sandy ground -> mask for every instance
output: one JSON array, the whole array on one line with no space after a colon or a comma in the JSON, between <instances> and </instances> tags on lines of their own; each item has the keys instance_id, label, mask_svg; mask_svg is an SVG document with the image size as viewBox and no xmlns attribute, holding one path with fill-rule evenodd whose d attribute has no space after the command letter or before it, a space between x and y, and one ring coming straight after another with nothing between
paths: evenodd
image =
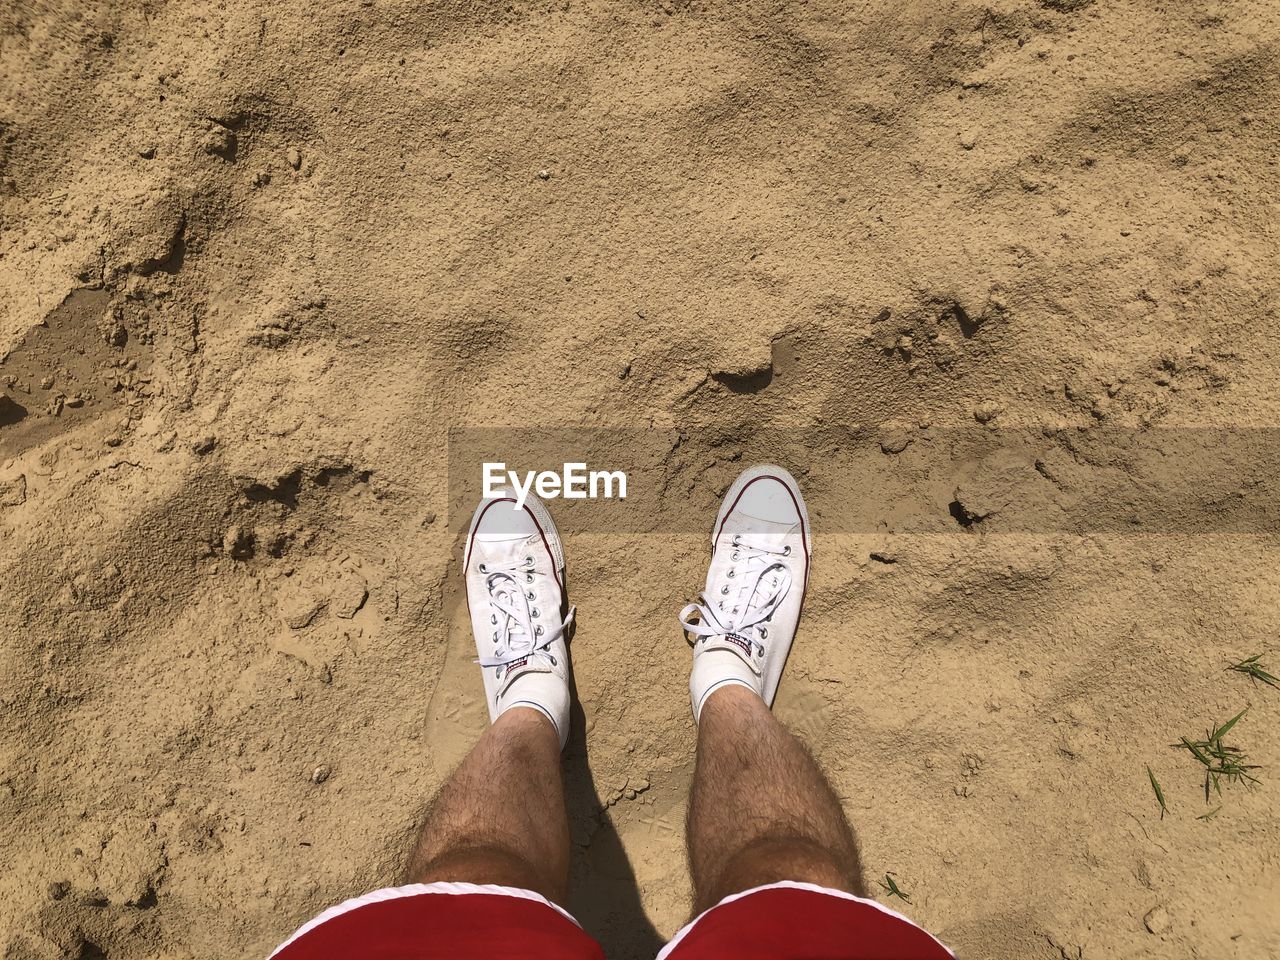
<instances>
[{"instance_id":1,"label":"sandy ground","mask_svg":"<svg viewBox=\"0 0 1280 960\"><path fill-rule=\"evenodd\" d=\"M818 528L815 579L776 711L807 737L848 803L872 885L890 871L913 902L892 901L971 959L1266 958L1280 955L1279 692L1222 670L1229 660L1280 648L1279 489L1265 428L1280 423L1276 143L1280 12L1272 2L1065 0L968 2L266 2L17 0L0 8L0 851L0 953L11 960L262 957L298 924L334 901L397 880L420 809L485 723L458 589L458 534L478 468L451 429L528 425L619 428L591 434L593 466L632 465L634 498L572 512L558 500L579 624L573 647L583 719L567 752L577 875L572 907L617 958L644 957L688 915L681 826L694 744L677 610L700 589L716 496L747 461L774 456L801 477ZM1256 789L1232 785L1206 806L1195 759L1168 746L1248 707L1232 738L1262 767ZM1162 820L1146 767L1160 779L1170 810Z\"/></svg>"}]
</instances>

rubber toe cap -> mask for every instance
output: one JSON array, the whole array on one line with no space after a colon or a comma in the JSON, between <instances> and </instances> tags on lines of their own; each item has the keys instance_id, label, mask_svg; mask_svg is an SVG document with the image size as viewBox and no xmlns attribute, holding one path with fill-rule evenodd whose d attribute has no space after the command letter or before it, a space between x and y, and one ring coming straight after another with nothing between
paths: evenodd
<instances>
[{"instance_id":1,"label":"rubber toe cap","mask_svg":"<svg viewBox=\"0 0 1280 960\"><path fill-rule=\"evenodd\" d=\"M793 525L800 522L801 517L795 496L783 480L771 476L763 476L752 481L744 491L737 505L736 510L752 518L778 524Z\"/></svg>"},{"instance_id":2,"label":"rubber toe cap","mask_svg":"<svg viewBox=\"0 0 1280 960\"><path fill-rule=\"evenodd\" d=\"M499 496L485 505L475 531L475 540L490 542L524 538L539 531L537 525L531 513L526 509L517 507L514 501L514 493L500 491Z\"/></svg>"}]
</instances>

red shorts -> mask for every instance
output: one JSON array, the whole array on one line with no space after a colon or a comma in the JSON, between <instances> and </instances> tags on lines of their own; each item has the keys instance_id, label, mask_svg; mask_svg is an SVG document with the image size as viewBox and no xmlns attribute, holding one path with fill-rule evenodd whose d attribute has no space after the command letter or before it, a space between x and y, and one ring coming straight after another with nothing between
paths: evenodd
<instances>
[{"instance_id":1,"label":"red shorts","mask_svg":"<svg viewBox=\"0 0 1280 960\"><path fill-rule=\"evenodd\" d=\"M529 890L459 883L435 883L380 890L334 907L304 926L272 955L272 960L482 960L517 958L532 960L604 960L601 946L582 930L568 913ZM939 941L897 913L872 901L807 884L782 882L730 896L683 928L660 953L658 960L952 960L954 956Z\"/></svg>"}]
</instances>

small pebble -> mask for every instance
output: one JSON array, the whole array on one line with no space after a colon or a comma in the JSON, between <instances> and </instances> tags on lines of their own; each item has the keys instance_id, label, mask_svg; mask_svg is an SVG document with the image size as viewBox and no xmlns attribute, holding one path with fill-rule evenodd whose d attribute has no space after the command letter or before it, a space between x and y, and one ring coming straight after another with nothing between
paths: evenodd
<instances>
[{"instance_id":1,"label":"small pebble","mask_svg":"<svg viewBox=\"0 0 1280 960\"><path fill-rule=\"evenodd\" d=\"M1151 934L1159 935L1167 931L1171 923L1168 912L1163 906L1157 905L1144 916L1144 925Z\"/></svg>"},{"instance_id":2,"label":"small pebble","mask_svg":"<svg viewBox=\"0 0 1280 960\"><path fill-rule=\"evenodd\" d=\"M538 178L545 181L550 179L552 173L547 169L540 169L537 174Z\"/></svg>"},{"instance_id":3,"label":"small pebble","mask_svg":"<svg viewBox=\"0 0 1280 960\"><path fill-rule=\"evenodd\" d=\"M326 604L325 598L314 593L302 593L281 604L281 616L288 627L300 630L310 625Z\"/></svg>"},{"instance_id":4,"label":"small pebble","mask_svg":"<svg viewBox=\"0 0 1280 960\"><path fill-rule=\"evenodd\" d=\"M299 150L291 146L286 153L286 158L289 165L292 169L296 170L300 169L302 158Z\"/></svg>"},{"instance_id":5,"label":"small pebble","mask_svg":"<svg viewBox=\"0 0 1280 960\"><path fill-rule=\"evenodd\" d=\"M218 156L230 162L234 157L237 145L237 138L230 130L218 127L207 132L204 139L203 146L206 154Z\"/></svg>"},{"instance_id":6,"label":"small pebble","mask_svg":"<svg viewBox=\"0 0 1280 960\"><path fill-rule=\"evenodd\" d=\"M887 455L901 453L913 441L911 436L905 429L895 428L886 431L880 440L880 447L883 453Z\"/></svg>"},{"instance_id":7,"label":"small pebble","mask_svg":"<svg viewBox=\"0 0 1280 960\"><path fill-rule=\"evenodd\" d=\"M40 387L43 389L50 389L54 383L54 378L51 376L45 376L40 381Z\"/></svg>"},{"instance_id":8,"label":"small pebble","mask_svg":"<svg viewBox=\"0 0 1280 960\"><path fill-rule=\"evenodd\" d=\"M216 438L210 435L199 438L192 443L191 448L196 455L205 455L211 452L216 446Z\"/></svg>"},{"instance_id":9,"label":"small pebble","mask_svg":"<svg viewBox=\"0 0 1280 960\"><path fill-rule=\"evenodd\" d=\"M66 897L70 890L70 883L66 881L60 881L58 882L53 882L48 885L48 893L50 898L56 901L61 900Z\"/></svg>"},{"instance_id":10,"label":"small pebble","mask_svg":"<svg viewBox=\"0 0 1280 960\"><path fill-rule=\"evenodd\" d=\"M336 616L345 619L351 619L363 606L369 595L364 581L352 577L344 579L335 590L330 602L331 609Z\"/></svg>"},{"instance_id":11,"label":"small pebble","mask_svg":"<svg viewBox=\"0 0 1280 960\"><path fill-rule=\"evenodd\" d=\"M976 420L981 423L989 423L1003 412L1003 406L995 400L987 400L979 404L973 411L973 415Z\"/></svg>"},{"instance_id":12,"label":"small pebble","mask_svg":"<svg viewBox=\"0 0 1280 960\"><path fill-rule=\"evenodd\" d=\"M319 785L325 782L330 778L332 771L328 765L322 764L315 767L311 775L311 781L315 784Z\"/></svg>"},{"instance_id":13,"label":"small pebble","mask_svg":"<svg viewBox=\"0 0 1280 960\"><path fill-rule=\"evenodd\" d=\"M975 131L970 130L962 134L960 138L960 143L964 150L972 150L975 146L977 142L977 135Z\"/></svg>"}]
</instances>

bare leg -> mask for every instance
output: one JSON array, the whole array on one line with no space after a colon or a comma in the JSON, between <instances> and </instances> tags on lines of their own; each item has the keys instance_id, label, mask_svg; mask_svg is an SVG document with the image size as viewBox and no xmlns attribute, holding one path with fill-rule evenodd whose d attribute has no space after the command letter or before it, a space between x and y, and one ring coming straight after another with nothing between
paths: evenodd
<instances>
[{"instance_id":1,"label":"bare leg","mask_svg":"<svg viewBox=\"0 0 1280 960\"><path fill-rule=\"evenodd\" d=\"M408 882L448 881L495 884L532 890L563 906L567 899L569 868L569 835L560 764L560 745L555 727L539 710L515 706L500 715L441 789L420 832L407 872Z\"/></svg>"},{"instance_id":2,"label":"bare leg","mask_svg":"<svg viewBox=\"0 0 1280 960\"><path fill-rule=\"evenodd\" d=\"M781 880L804 881L864 896L858 852L838 798L806 748L778 722L760 696L740 685L726 685L709 695L701 710L696 765L687 824L687 842L697 913L733 893Z\"/></svg>"}]
</instances>

